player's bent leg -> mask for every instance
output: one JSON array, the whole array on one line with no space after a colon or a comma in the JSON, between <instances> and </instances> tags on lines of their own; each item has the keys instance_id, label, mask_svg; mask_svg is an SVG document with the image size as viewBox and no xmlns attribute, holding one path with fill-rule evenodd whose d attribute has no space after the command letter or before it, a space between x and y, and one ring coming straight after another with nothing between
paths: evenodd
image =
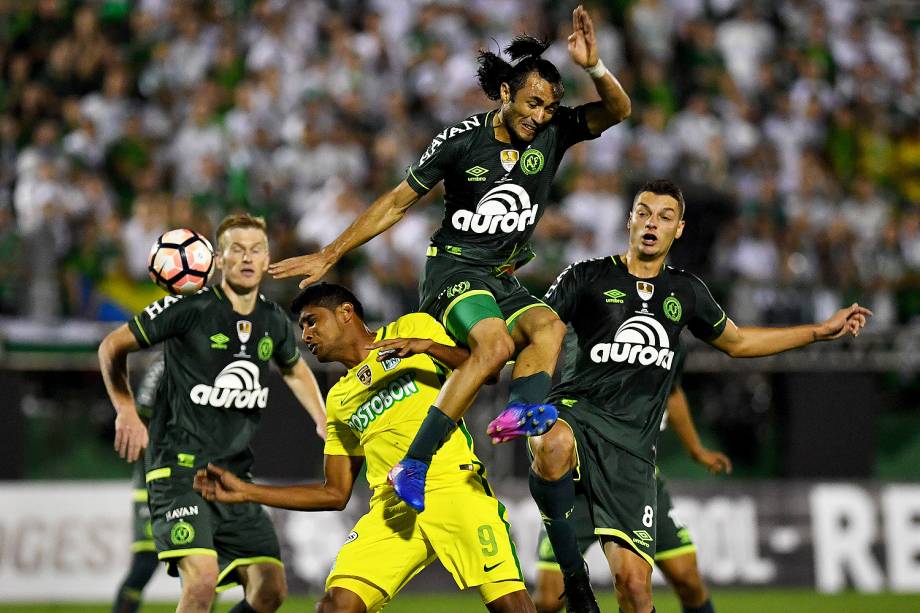
<instances>
[{"instance_id":1,"label":"player's bent leg","mask_svg":"<svg viewBox=\"0 0 920 613\"><path fill-rule=\"evenodd\" d=\"M519 582L509 582L519 584L519 589L505 594L494 599L486 602L486 606L489 611L493 613L536 613L535 605L526 590Z\"/></svg>"},{"instance_id":2,"label":"player's bent leg","mask_svg":"<svg viewBox=\"0 0 920 613\"><path fill-rule=\"evenodd\" d=\"M261 563L237 567L237 572L244 587L245 596L244 600L234 607L230 613L249 613L253 611L260 613L272 613L280 608L287 595L287 588L286 579L283 567L277 564L265 563Z\"/></svg>"},{"instance_id":3,"label":"player's bent leg","mask_svg":"<svg viewBox=\"0 0 920 613\"><path fill-rule=\"evenodd\" d=\"M513 376L515 380L539 373L545 373L551 377L566 334L566 327L553 310L542 305L535 304L534 307L524 312L512 322L514 326L511 335L518 353L515 362ZM543 402L550 389L548 382L545 389L536 389L532 399L525 399L520 401L536 403ZM513 394L509 402L515 401Z\"/></svg>"},{"instance_id":4,"label":"player's bent leg","mask_svg":"<svg viewBox=\"0 0 920 613\"><path fill-rule=\"evenodd\" d=\"M182 593L176 611L178 613L207 613L210 609L215 596L215 590L219 574L218 563L216 556L196 555L183 556L177 564L182 581Z\"/></svg>"},{"instance_id":5,"label":"player's bent leg","mask_svg":"<svg viewBox=\"0 0 920 613\"><path fill-rule=\"evenodd\" d=\"M316 613L364 613L368 611L366 604L358 594L348 589L341 587L333 587L326 591L321 600L317 604L315 609Z\"/></svg>"},{"instance_id":6,"label":"player's bent leg","mask_svg":"<svg viewBox=\"0 0 920 613\"><path fill-rule=\"evenodd\" d=\"M533 595L534 602L537 613L556 613L563 609L564 603L562 596L564 589L563 576L561 570L554 570L542 568L538 572L536 585Z\"/></svg>"},{"instance_id":7,"label":"player's bent leg","mask_svg":"<svg viewBox=\"0 0 920 613\"><path fill-rule=\"evenodd\" d=\"M679 598L685 612L690 613L712 613L714 609L709 599L708 592L699 571L695 551L678 556L662 560L656 560L656 563Z\"/></svg>"},{"instance_id":8,"label":"player's bent leg","mask_svg":"<svg viewBox=\"0 0 920 613\"><path fill-rule=\"evenodd\" d=\"M614 578L617 598L620 608L626 613L650 613L653 609L651 578L652 570L650 563L630 548L622 546L614 539L605 539L603 543L603 549L612 574Z\"/></svg>"}]
</instances>

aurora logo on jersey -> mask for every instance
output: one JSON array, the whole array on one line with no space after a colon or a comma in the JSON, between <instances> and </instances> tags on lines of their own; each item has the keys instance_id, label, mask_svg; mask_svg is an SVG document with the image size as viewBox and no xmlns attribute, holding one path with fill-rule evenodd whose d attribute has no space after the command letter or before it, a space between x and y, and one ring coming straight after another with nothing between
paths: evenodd
<instances>
[{"instance_id":1,"label":"aurora logo on jersey","mask_svg":"<svg viewBox=\"0 0 920 613\"><path fill-rule=\"evenodd\" d=\"M670 343L667 333L661 323L651 317L641 315L629 318L619 327L614 336L614 343L596 343L590 350L590 359L596 363L605 363L609 362L659 366L667 370L671 369L674 353L669 347Z\"/></svg>"},{"instance_id":2,"label":"aurora logo on jersey","mask_svg":"<svg viewBox=\"0 0 920 613\"><path fill-rule=\"evenodd\" d=\"M408 373L384 383L380 389L358 408L347 421L348 425L354 430L361 433L382 414L403 400L413 395L419 391L413 373Z\"/></svg>"},{"instance_id":3,"label":"aurora logo on jersey","mask_svg":"<svg viewBox=\"0 0 920 613\"><path fill-rule=\"evenodd\" d=\"M480 120L476 115L463 121L461 124L445 129L434 137L431 143L421 157L417 166L419 167L425 164L426 162L446 140L480 125Z\"/></svg>"},{"instance_id":4,"label":"aurora logo on jersey","mask_svg":"<svg viewBox=\"0 0 920 613\"><path fill-rule=\"evenodd\" d=\"M190 392L190 398L197 405L221 408L253 409L257 407L263 410L267 405L269 387L262 387L259 382L259 368L250 362L239 359L224 367L216 377L213 385L199 384L194 386Z\"/></svg>"},{"instance_id":5,"label":"aurora logo on jersey","mask_svg":"<svg viewBox=\"0 0 920 613\"><path fill-rule=\"evenodd\" d=\"M524 231L529 225L535 224L539 205L531 204L530 197L525 189L517 185L508 183L496 186L489 190L477 203L475 211L457 210L450 219L455 229L481 234L494 234L499 230L504 233Z\"/></svg>"}]
</instances>

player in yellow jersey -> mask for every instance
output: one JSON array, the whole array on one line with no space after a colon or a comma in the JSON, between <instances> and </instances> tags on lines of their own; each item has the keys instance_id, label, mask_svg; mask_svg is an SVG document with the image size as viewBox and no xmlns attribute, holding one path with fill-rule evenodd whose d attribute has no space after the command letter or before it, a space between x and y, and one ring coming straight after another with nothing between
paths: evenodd
<instances>
[{"instance_id":1,"label":"player in yellow jersey","mask_svg":"<svg viewBox=\"0 0 920 613\"><path fill-rule=\"evenodd\" d=\"M346 506L363 463L367 462L367 479L373 492L369 512L359 520L340 551L326 583L326 593L316 609L320 612L353 613L376 611L386 605L412 577L437 558L452 575L460 589L477 588L489 611L511 613L536 611L524 585L504 508L486 481L485 468L474 453L472 439L461 421L435 454L428 473L425 511L417 513L399 499L387 479L387 473L403 456L449 373L469 356L468 350L456 346L440 324L426 313L408 314L372 333L365 325L360 301L347 289L338 285L322 283L307 287L295 298L291 307L303 330L303 340L321 362L340 362L349 369L327 395L327 437L325 447L325 482L281 487L246 483L227 471L211 465L196 474L195 486L207 500L226 502L254 502L276 507L305 511L340 510Z\"/></svg>"}]
</instances>

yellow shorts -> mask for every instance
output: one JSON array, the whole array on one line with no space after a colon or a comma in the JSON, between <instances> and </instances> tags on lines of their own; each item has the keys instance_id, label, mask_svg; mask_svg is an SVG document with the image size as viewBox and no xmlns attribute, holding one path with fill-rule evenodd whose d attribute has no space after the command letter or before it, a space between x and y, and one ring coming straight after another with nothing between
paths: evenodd
<instances>
[{"instance_id":1,"label":"yellow shorts","mask_svg":"<svg viewBox=\"0 0 920 613\"><path fill-rule=\"evenodd\" d=\"M461 589L477 587L484 603L489 603L505 595L525 588L504 507L492 494L487 483L470 470L467 482L426 493L426 510L418 514L396 497L391 488L373 501L370 511L359 520L340 551L326 583L326 590L337 587L357 593L370 611L377 611L388 603L408 581L437 558L449 572Z\"/></svg>"}]
</instances>

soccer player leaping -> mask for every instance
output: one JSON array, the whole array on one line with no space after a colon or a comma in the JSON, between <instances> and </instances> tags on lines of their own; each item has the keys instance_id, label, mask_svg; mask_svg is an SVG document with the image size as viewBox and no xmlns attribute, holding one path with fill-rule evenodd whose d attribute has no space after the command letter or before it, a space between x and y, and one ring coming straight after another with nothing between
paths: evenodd
<instances>
[{"instance_id":1,"label":"soccer player leaping","mask_svg":"<svg viewBox=\"0 0 920 613\"><path fill-rule=\"evenodd\" d=\"M622 87L599 59L591 18L580 5L573 13L574 31L567 42L571 58L591 75L601 100L572 108L559 105L564 91L558 68L540 57L549 44L524 36L516 38L506 50L515 63L510 65L492 52L480 52L478 81L490 99L501 101L501 108L472 116L438 134L416 164L410 166L407 178L391 191L376 200L349 228L319 252L274 263L269 271L278 278L306 275L301 287L320 279L343 255L399 222L407 210L442 179L445 183L445 213L441 228L432 236L420 294L420 309L434 316L458 342L470 347L470 356L443 387L406 454L391 473L397 494L419 512L424 508L425 475L434 453L473 401L482 384L517 353L508 405L496 424L501 438L544 433L556 418L555 408L544 404L565 328L554 312L524 289L512 273L533 257L529 239L548 202L552 179L566 150L575 143L594 138L629 115L631 102Z\"/></svg>"},{"instance_id":2,"label":"soccer player leaping","mask_svg":"<svg viewBox=\"0 0 920 613\"><path fill-rule=\"evenodd\" d=\"M655 446L669 391L676 374L675 353L681 331L687 327L694 335L734 358L771 355L813 343L859 334L872 312L856 304L842 309L822 323L781 328L737 327L712 297L704 283L692 274L664 265L673 241L684 232L684 200L679 188L670 181L650 181L637 192L628 219L629 243L626 254L578 262L565 269L544 297L564 321L572 324L578 342L574 363L548 397L560 407L558 423L545 435L528 439L533 456L530 478L531 490L543 516L545 526L565 578L566 598L570 598L570 577L584 572L571 514L575 501L574 479L579 479L588 499L591 519L615 578L619 605L626 613L647 613L653 609L650 577L657 544Z\"/></svg>"}]
</instances>

